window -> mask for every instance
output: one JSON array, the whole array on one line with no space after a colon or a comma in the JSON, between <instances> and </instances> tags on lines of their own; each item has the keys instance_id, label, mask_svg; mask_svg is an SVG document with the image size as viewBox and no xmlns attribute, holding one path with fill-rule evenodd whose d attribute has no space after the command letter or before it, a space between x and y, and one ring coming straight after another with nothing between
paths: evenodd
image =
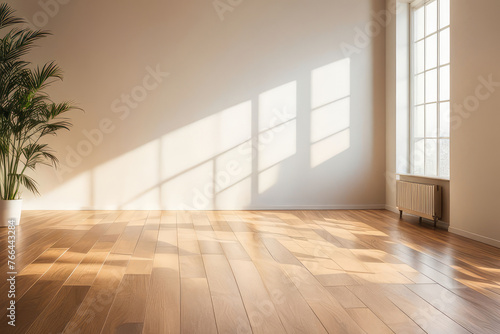
<instances>
[{"instance_id":1,"label":"window","mask_svg":"<svg viewBox=\"0 0 500 334\"><path fill-rule=\"evenodd\" d=\"M411 174L443 178L449 178L450 124L450 0L437 0L423 1L419 0L412 3L411 18L411 88L410 138Z\"/></svg>"}]
</instances>

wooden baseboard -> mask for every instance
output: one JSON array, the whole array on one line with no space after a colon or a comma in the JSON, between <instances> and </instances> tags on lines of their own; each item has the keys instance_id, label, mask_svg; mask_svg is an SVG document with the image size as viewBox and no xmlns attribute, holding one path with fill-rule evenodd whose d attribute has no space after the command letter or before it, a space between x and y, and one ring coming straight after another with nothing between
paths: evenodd
<instances>
[{"instance_id":1,"label":"wooden baseboard","mask_svg":"<svg viewBox=\"0 0 500 334\"><path fill-rule=\"evenodd\" d=\"M500 248L500 240L498 240L487 237L467 231L456 228L450 226L449 231L449 232L477 241L496 247Z\"/></svg>"}]
</instances>

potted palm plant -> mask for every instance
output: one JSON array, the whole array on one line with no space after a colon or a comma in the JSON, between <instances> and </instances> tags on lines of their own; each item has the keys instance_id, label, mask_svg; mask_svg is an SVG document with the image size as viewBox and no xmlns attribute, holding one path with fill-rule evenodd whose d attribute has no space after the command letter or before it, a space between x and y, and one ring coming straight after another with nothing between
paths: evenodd
<instances>
[{"instance_id":1,"label":"potted palm plant","mask_svg":"<svg viewBox=\"0 0 500 334\"><path fill-rule=\"evenodd\" d=\"M24 20L14 15L14 11L6 4L0 4L0 62L0 220L0 226L7 226L10 220L14 219L16 225L20 222L22 198L21 193L23 188L35 194L39 194L37 182L26 173L35 170L37 166L42 165L57 167L58 161L49 146L44 141L45 137L56 134L61 130L68 130L72 123L63 115L74 107L68 103L54 103L44 91L55 80L62 80L62 73L59 67L53 62L40 66L34 66L23 58L35 45L37 41L49 35L48 31L34 30L24 27ZM8 27L12 28L7 32L2 31Z\"/></svg>"}]
</instances>

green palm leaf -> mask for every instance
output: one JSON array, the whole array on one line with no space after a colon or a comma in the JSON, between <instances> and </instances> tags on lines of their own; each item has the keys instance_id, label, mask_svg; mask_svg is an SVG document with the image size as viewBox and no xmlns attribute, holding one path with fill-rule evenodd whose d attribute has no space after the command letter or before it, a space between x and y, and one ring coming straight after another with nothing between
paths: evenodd
<instances>
[{"instance_id":1,"label":"green palm leaf","mask_svg":"<svg viewBox=\"0 0 500 334\"><path fill-rule=\"evenodd\" d=\"M14 10L9 7L8 4L3 3L5 4L0 4L0 29L7 27L11 25L20 24L25 22L23 19L15 17L13 14L14 14Z\"/></svg>"},{"instance_id":2,"label":"green palm leaf","mask_svg":"<svg viewBox=\"0 0 500 334\"><path fill-rule=\"evenodd\" d=\"M48 135L55 135L62 130L69 130L71 123L64 115L68 111L78 109L68 102L58 103L52 102L44 90L56 80L63 80L62 72L55 62L50 62L41 66L33 66L23 58L35 47L37 41L51 34L46 31L17 28L16 25L24 23L23 19L16 17L14 11L6 4L0 4L0 29L13 26L11 30L1 35L0 44L0 197L4 199L17 199L20 195L20 186L38 195L38 190L36 181L24 173L28 170L35 170L38 165L57 167L58 159L46 143L42 143L41 139Z\"/></svg>"}]
</instances>

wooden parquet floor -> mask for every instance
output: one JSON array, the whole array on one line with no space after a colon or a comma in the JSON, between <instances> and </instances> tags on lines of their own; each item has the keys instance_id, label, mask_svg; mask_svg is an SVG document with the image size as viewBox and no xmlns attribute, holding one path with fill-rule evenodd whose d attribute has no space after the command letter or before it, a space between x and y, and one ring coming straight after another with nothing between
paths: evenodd
<instances>
[{"instance_id":1,"label":"wooden parquet floor","mask_svg":"<svg viewBox=\"0 0 500 334\"><path fill-rule=\"evenodd\" d=\"M271 333L500 333L500 250L450 233L400 221L398 215L382 210L341 211L222 211L212 212L132 211L27 211L23 213L22 225L17 228L16 327L7 325L7 228L0 229L0 273L0 333L90 333Z\"/></svg>"}]
</instances>

